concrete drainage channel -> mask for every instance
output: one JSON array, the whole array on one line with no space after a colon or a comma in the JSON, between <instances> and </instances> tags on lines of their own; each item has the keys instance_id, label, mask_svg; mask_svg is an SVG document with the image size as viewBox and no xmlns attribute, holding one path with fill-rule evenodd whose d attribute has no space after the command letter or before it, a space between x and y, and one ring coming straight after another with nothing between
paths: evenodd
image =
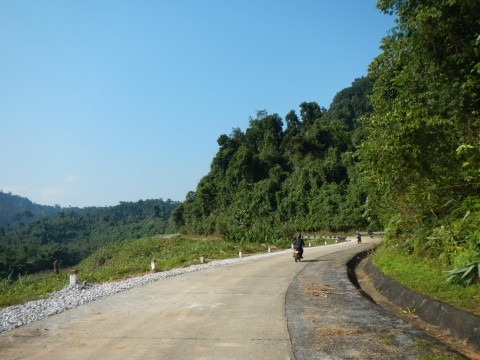
<instances>
[{"instance_id":1,"label":"concrete drainage channel","mask_svg":"<svg viewBox=\"0 0 480 360\"><path fill-rule=\"evenodd\" d=\"M394 315L381 306L377 305L371 296L362 289L355 273L356 266L372 252L368 245L361 244L357 247L325 255L309 262L292 281L286 294L285 305L288 330L291 338L292 348L296 360L317 358L328 359L362 358L375 359L400 358L416 359L437 357L458 358L467 358L460 353L406 321ZM474 338L469 340L469 344L476 342Z\"/></svg>"},{"instance_id":2,"label":"concrete drainage channel","mask_svg":"<svg viewBox=\"0 0 480 360\"><path fill-rule=\"evenodd\" d=\"M347 262L347 275L349 279L355 287L359 290L361 294L371 302L375 303L374 299L366 292L364 290L359 283L356 272L356 269L362 260L373 253L373 249L371 249L360 252L353 257Z\"/></svg>"},{"instance_id":3,"label":"concrete drainage channel","mask_svg":"<svg viewBox=\"0 0 480 360\"><path fill-rule=\"evenodd\" d=\"M347 263L349 276L352 277L352 282L370 299L372 299L370 295L366 294L359 285L355 270L360 262L364 259L363 266L363 270L379 293L385 297L392 303L402 309L414 309L414 314L427 323L465 343L474 350L480 351L480 317L462 310L440 301L423 296L403 286L381 272L378 268L373 265L371 257L367 256L372 252L362 252L353 258Z\"/></svg>"}]
</instances>

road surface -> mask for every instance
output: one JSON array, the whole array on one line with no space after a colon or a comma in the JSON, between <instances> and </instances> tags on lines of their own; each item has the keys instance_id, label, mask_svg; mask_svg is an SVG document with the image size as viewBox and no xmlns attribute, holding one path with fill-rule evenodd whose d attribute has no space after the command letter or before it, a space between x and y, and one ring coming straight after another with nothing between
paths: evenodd
<instances>
[{"instance_id":1,"label":"road surface","mask_svg":"<svg viewBox=\"0 0 480 360\"><path fill-rule=\"evenodd\" d=\"M293 359L285 312L285 294L293 278L307 263L295 263L291 255L284 254L244 263L212 268L169 278L92 302L19 328L0 335L0 358L7 359L159 359ZM341 245L306 249L305 257L311 258L354 245L346 243Z\"/></svg>"},{"instance_id":2,"label":"road surface","mask_svg":"<svg viewBox=\"0 0 480 360\"><path fill-rule=\"evenodd\" d=\"M305 262L295 263L291 254L282 254L258 260L207 269L168 278L104 298L4 333L0 334L0 359L66 359L70 360L119 359L223 359L306 359L319 358L314 354L322 354L322 358L337 359L349 355L355 358L368 358L370 341L360 346L353 341L357 335L366 336L372 325L365 319L366 329L348 333L338 322L352 320L350 316L337 317L335 305L349 306L348 302L337 302L334 292L335 284L348 288L348 293L360 297L363 308L373 312L376 305L363 298L346 278L344 260L358 250L369 248L369 244L349 243L305 249ZM386 342L395 336L403 339L407 335L393 332L374 349L382 355L382 346L398 351ZM330 281L332 287L321 288L313 283L323 277ZM388 315L382 313L381 318L388 319L383 326L389 326ZM337 273L338 282L326 272ZM330 336L332 328L336 330L336 337ZM331 321L322 325L322 320L327 320ZM403 324L402 331L409 331ZM377 337L379 332L371 332Z\"/></svg>"}]
</instances>

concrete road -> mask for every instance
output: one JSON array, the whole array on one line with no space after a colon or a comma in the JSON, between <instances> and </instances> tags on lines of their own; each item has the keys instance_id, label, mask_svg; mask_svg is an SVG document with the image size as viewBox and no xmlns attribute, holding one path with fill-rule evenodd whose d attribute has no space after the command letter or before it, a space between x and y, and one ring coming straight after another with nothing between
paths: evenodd
<instances>
[{"instance_id":1,"label":"concrete road","mask_svg":"<svg viewBox=\"0 0 480 360\"><path fill-rule=\"evenodd\" d=\"M102 299L13 330L0 335L0 358L5 359L148 359L293 359L291 339L288 332L285 311L285 298L288 287L296 275L309 262L295 263L289 253L249 262L210 269L169 278ZM358 245L352 242L331 246L306 249L305 259L312 259Z\"/></svg>"},{"instance_id":2,"label":"concrete road","mask_svg":"<svg viewBox=\"0 0 480 360\"><path fill-rule=\"evenodd\" d=\"M443 334L438 339L427 334L411 322L414 316L400 318L365 297L348 278L346 264L360 251L368 249L369 244L363 244L343 248L335 253L319 256L301 269L291 282L286 297L286 314L292 349L296 360L326 359L330 360L343 359L381 360L388 359L466 359L464 355L439 340L445 338ZM367 279L362 279L363 285Z\"/></svg>"}]
</instances>

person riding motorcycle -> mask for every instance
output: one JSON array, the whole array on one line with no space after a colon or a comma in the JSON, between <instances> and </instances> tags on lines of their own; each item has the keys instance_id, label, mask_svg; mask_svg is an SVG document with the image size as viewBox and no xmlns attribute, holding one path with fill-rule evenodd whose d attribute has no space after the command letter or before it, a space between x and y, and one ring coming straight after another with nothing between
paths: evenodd
<instances>
[{"instance_id":1,"label":"person riding motorcycle","mask_svg":"<svg viewBox=\"0 0 480 360\"><path fill-rule=\"evenodd\" d=\"M361 242L361 235L359 231L356 231L356 233L357 243L360 244Z\"/></svg>"},{"instance_id":2,"label":"person riding motorcycle","mask_svg":"<svg viewBox=\"0 0 480 360\"><path fill-rule=\"evenodd\" d=\"M297 234L299 235L295 237L294 236L293 247L298 249L300 258L301 260L303 257L303 248L305 244L302 238L301 234Z\"/></svg>"}]
</instances>

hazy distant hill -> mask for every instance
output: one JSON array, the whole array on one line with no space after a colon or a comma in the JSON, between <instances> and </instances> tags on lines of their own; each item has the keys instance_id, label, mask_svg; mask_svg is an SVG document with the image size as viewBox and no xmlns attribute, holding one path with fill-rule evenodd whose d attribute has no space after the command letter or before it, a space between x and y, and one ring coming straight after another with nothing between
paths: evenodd
<instances>
[{"instance_id":1,"label":"hazy distant hill","mask_svg":"<svg viewBox=\"0 0 480 360\"><path fill-rule=\"evenodd\" d=\"M180 204L169 199L165 201L161 199L140 200L136 202L122 202L118 205L109 207L63 208L59 206L48 206L32 203L29 199L8 193L0 192L0 279L21 274L32 273L50 268L54 260L58 260L62 266L68 266L76 264L96 249L106 244L162 234L175 231L169 222L171 213Z\"/></svg>"},{"instance_id":2,"label":"hazy distant hill","mask_svg":"<svg viewBox=\"0 0 480 360\"><path fill-rule=\"evenodd\" d=\"M63 209L59 206L53 206L41 205L34 203L27 198L0 191L0 225L5 225L9 223L13 224L22 222L25 223L31 222L43 218L51 218L58 214Z\"/></svg>"}]
</instances>

